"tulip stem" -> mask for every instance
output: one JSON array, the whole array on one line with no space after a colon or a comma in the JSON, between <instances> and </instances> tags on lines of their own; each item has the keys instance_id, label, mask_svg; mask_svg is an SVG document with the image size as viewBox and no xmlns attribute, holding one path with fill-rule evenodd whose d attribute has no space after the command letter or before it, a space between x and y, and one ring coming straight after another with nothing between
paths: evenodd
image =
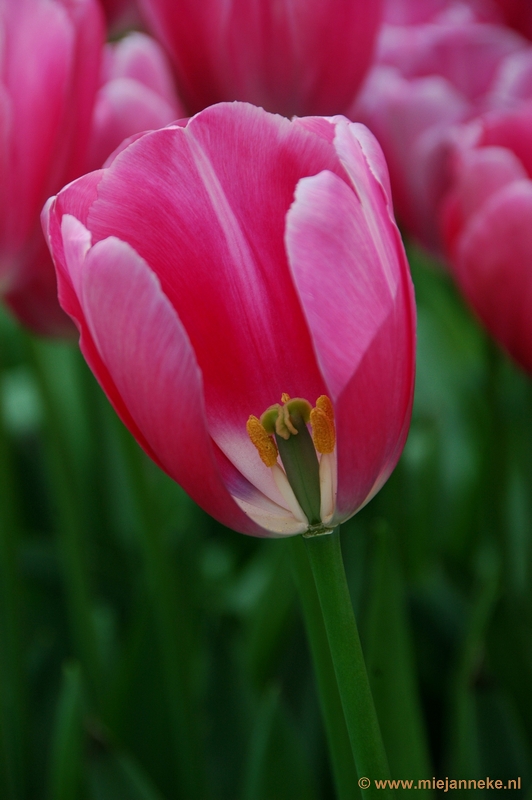
<instances>
[{"instance_id":1,"label":"tulip stem","mask_svg":"<svg viewBox=\"0 0 532 800\"><path fill-rule=\"evenodd\" d=\"M352 749L363 797L370 797L375 780L389 780L389 769L368 678L343 564L339 531L338 527L332 534L305 538L306 547L320 603L331 655ZM391 788L381 788L378 795L383 800L394 796Z\"/></svg>"},{"instance_id":2,"label":"tulip stem","mask_svg":"<svg viewBox=\"0 0 532 800\"><path fill-rule=\"evenodd\" d=\"M306 630L315 670L318 692L330 754L332 769L338 800L355 800L360 794L358 788L356 771L347 728L334 670L314 579L304 545L300 537L290 537L288 541L291 549L293 575L299 592Z\"/></svg>"}]
</instances>

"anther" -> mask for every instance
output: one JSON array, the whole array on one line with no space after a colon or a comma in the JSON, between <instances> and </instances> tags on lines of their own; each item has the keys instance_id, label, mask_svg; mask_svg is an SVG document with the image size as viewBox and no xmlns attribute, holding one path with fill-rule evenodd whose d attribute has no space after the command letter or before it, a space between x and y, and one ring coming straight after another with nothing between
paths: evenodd
<instances>
[{"instance_id":1,"label":"anther","mask_svg":"<svg viewBox=\"0 0 532 800\"><path fill-rule=\"evenodd\" d=\"M334 417L334 412L332 404L330 400L326 395L321 395L316 402L316 407L311 410L310 415L310 421L312 428L312 440L317 451L322 454L333 453L336 441Z\"/></svg>"},{"instance_id":2,"label":"anther","mask_svg":"<svg viewBox=\"0 0 532 800\"><path fill-rule=\"evenodd\" d=\"M251 441L256 448L263 463L268 467L272 467L277 463L278 451L275 442L266 430L259 419L251 414L246 424L247 432Z\"/></svg>"}]
</instances>

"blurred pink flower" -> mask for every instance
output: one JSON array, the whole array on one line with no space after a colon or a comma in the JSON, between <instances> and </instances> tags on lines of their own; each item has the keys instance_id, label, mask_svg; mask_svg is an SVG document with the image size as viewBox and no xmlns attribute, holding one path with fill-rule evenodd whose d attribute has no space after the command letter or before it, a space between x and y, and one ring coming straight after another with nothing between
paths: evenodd
<instances>
[{"instance_id":1,"label":"blurred pink flower","mask_svg":"<svg viewBox=\"0 0 532 800\"><path fill-rule=\"evenodd\" d=\"M491 112L461 130L455 157L455 181L442 209L442 226L447 255L453 273L466 298L492 335L526 370L532 371L532 102L516 110Z\"/></svg>"},{"instance_id":2,"label":"blurred pink flower","mask_svg":"<svg viewBox=\"0 0 532 800\"><path fill-rule=\"evenodd\" d=\"M472 118L490 105L510 103L509 94L527 91L522 85L528 81L523 76L520 86L511 89L500 75L506 62L528 52L528 42L505 27L478 20L490 16L477 13L471 5L462 3L439 3L440 9L426 22L408 25L384 25L379 38L376 64L370 72L357 100L348 115L367 124L380 141L389 165L395 207L398 218L407 231L436 254L441 250L437 218L438 207L449 183L449 160L456 125ZM520 74L524 76L527 65L522 65Z\"/></svg>"},{"instance_id":3,"label":"blurred pink flower","mask_svg":"<svg viewBox=\"0 0 532 800\"><path fill-rule=\"evenodd\" d=\"M142 0L141 6L152 29L168 49L175 66L181 95L193 113L218 101L245 100L286 116L343 113L353 99L371 60L374 42L380 21L382 0L231 0Z\"/></svg>"},{"instance_id":4,"label":"blurred pink flower","mask_svg":"<svg viewBox=\"0 0 532 800\"><path fill-rule=\"evenodd\" d=\"M53 274L39 224L40 211L46 198L61 186L81 173L84 163L94 99L98 86L100 54L103 42L103 27L99 7L94 0L0 0L0 39L3 48L0 71L0 291L4 294L22 291L46 263L49 277L41 280L43 293L53 290ZM60 323L62 315L55 300L56 312L53 324Z\"/></svg>"},{"instance_id":5,"label":"blurred pink flower","mask_svg":"<svg viewBox=\"0 0 532 800\"><path fill-rule=\"evenodd\" d=\"M47 197L91 167L99 167L126 136L173 121L184 113L172 94L170 74L158 45L147 37L137 33L110 47L105 65L107 82L99 91L104 30L100 8L96 0L0 0L0 40L5 45L0 67L0 266L0 292L19 319L37 332L60 335L72 330L71 322L58 305L55 273L40 225L40 212Z\"/></svg>"},{"instance_id":6,"label":"blurred pink flower","mask_svg":"<svg viewBox=\"0 0 532 800\"><path fill-rule=\"evenodd\" d=\"M502 60L485 102L486 109L513 108L520 106L525 100L532 100L532 45L514 53Z\"/></svg>"},{"instance_id":7,"label":"blurred pink flower","mask_svg":"<svg viewBox=\"0 0 532 800\"><path fill-rule=\"evenodd\" d=\"M79 326L83 353L122 420L153 459L214 517L236 530L253 535L278 536L331 527L350 517L378 491L396 464L406 438L413 395L415 336L415 309L408 265L391 210L387 170L379 147L367 129L342 117L286 119L246 104L234 103L211 107L184 123L144 135L118 154L104 170L84 176L49 201L43 217L58 274L61 304ZM291 480L282 447L287 441L306 450L305 484L317 505L310 513ZM293 406L311 409L312 445L304 412L297 437L289 433ZM281 426L277 446L272 437L272 414ZM268 421L258 419L270 407Z\"/></svg>"},{"instance_id":8,"label":"blurred pink flower","mask_svg":"<svg viewBox=\"0 0 532 800\"><path fill-rule=\"evenodd\" d=\"M141 132L162 127L177 119L185 117L186 113L176 94L169 65L161 48L152 38L142 33L133 32L115 43L106 45L102 74L102 84L97 96L93 116L88 158L85 171L100 168L111 153L127 138Z\"/></svg>"}]
</instances>

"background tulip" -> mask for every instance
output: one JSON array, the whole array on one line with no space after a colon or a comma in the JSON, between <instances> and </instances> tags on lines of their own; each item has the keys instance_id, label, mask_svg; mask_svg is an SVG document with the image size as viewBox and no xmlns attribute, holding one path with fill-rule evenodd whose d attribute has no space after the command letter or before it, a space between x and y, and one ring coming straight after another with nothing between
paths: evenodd
<instances>
[{"instance_id":1,"label":"background tulip","mask_svg":"<svg viewBox=\"0 0 532 800\"><path fill-rule=\"evenodd\" d=\"M192 113L219 101L244 100L285 115L330 114L344 112L352 101L370 61L381 14L381 0L298 0L235 2L180 0L144 0L142 7L153 31L166 46L174 62L180 92Z\"/></svg>"},{"instance_id":2,"label":"background tulip","mask_svg":"<svg viewBox=\"0 0 532 800\"><path fill-rule=\"evenodd\" d=\"M69 185L48 207L48 237L57 267L62 307L74 318L81 332L81 349L118 413L148 453L212 515L237 530L262 536L303 532L308 525L293 515L269 468L262 462L246 431L246 420L280 401L283 393L314 403L323 394L332 400L336 419L338 480L337 495L327 520L331 527L355 513L383 484L396 463L405 440L411 408L414 370L414 307L408 268L391 212L387 174L381 151L367 130L344 119L283 119L251 106L221 104L199 114L186 124L145 135L121 152L107 168Z\"/></svg>"},{"instance_id":3,"label":"background tulip","mask_svg":"<svg viewBox=\"0 0 532 800\"><path fill-rule=\"evenodd\" d=\"M404 4L403 14L388 12L388 17L402 24L385 24L380 33L375 63L349 115L353 119L359 119L369 126L381 143L389 166L396 214L406 230L433 252L442 253L438 222L438 207L449 184L449 156L453 149L453 137L456 124L470 119L488 107L510 102L510 97L527 92L526 63L519 67L521 78L501 77L507 63L528 52L528 42L504 26L488 21L498 15L489 14L483 4L447 3L433 3L430 16L426 6L420 22L419 7L416 3Z\"/></svg>"},{"instance_id":4,"label":"background tulip","mask_svg":"<svg viewBox=\"0 0 532 800\"><path fill-rule=\"evenodd\" d=\"M124 138L144 130L164 125L184 114L175 96L168 67L158 45L146 35L132 34L106 50L103 61L104 33L100 9L96 0L78 0L73 3L62 0L0 0L0 25L5 51L0 73L1 133L5 146L0 174L0 290L8 304L20 320L37 332L58 335L73 332L70 321L58 306L55 274L40 225L39 215L46 198L71 180L91 168L99 167Z\"/></svg>"},{"instance_id":5,"label":"background tulip","mask_svg":"<svg viewBox=\"0 0 532 800\"><path fill-rule=\"evenodd\" d=\"M31 283L38 284L38 290L47 294L53 290L53 274L50 268L45 279L41 274L42 265L49 262L39 225L39 213L48 195L82 172L84 164L94 100L98 85L103 29L99 7L95 0L80 0L74 3L58 0L0 0L0 36L3 42L3 57L0 66L0 138L4 144L1 155L0 182L0 284L2 291L13 295L15 304L18 292ZM58 307L53 324L61 319ZM39 315L37 302L34 312Z\"/></svg>"},{"instance_id":6,"label":"background tulip","mask_svg":"<svg viewBox=\"0 0 532 800\"><path fill-rule=\"evenodd\" d=\"M469 302L490 332L525 369L532 371L532 235L530 222L532 215L532 104L518 110L488 114L460 132L460 147L455 157L455 181L442 211L442 223L447 254L454 275Z\"/></svg>"},{"instance_id":7,"label":"background tulip","mask_svg":"<svg viewBox=\"0 0 532 800\"><path fill-rule=\"evenodd\" d=\"M176 93L167 60L159 45L150 37L142 33L134 32L115 43L105 45L101 81L94 108L86 171L100 168L108 157L126 138L143 131L162 127L175 120L187 115Z\"/></svg>"}]
</instances>

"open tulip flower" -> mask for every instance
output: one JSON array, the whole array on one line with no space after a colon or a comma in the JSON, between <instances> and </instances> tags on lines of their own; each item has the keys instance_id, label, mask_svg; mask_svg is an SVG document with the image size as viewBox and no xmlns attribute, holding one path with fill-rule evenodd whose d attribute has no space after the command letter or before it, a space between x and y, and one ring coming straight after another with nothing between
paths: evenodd
<instances>
[{"instance_id":1,"label":"open tulip flower","mask_svg":"<svg viewBox=\"0 0 532 800\"><path fill-rule=\"evenodd\" d=\"M42 216L58 274L60 302L79 327L82 351L119 415L149 455L209 513L228 526L243 533L262 536L326 533L356 512L379 490L396 464L408 431L414 383L415 311L409 268L393 217L386 166L377 142L365 127L340 117L287 119L244 103L213 105L189 120L142 136L121 151L107 167L76 180L49 201Z\"/></svg>"},{"instance_id":2,"label":"open tulip flower","mask_svg":"<svg viewBox=\"0 0 532 800\"><path fill-rule=\"evenodd\" d=\"M371 60L374 42L381 18L382 0L232 0L141 0L141 6L154 33L166 47L173 61L181 95L192 113L219 101L244 100L288 116L297 115L344 113L352 101Z\"/></svg>"}]
</instances>

